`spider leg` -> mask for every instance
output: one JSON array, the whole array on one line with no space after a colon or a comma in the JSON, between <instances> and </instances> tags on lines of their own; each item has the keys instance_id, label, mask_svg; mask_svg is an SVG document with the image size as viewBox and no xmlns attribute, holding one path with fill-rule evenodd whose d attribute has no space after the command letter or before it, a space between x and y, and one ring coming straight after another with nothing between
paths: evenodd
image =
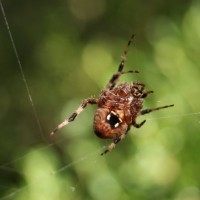
<instances>
[{"instance_id":1,"label":"spider leg","mask_svg":"<svg viewBox=\"0 0 200 200\"><path fill-rule=\"evenodd\" d=\"M144 91L145 86L146 85L140 82L133 82L133 86L141 86L140 92L141 90L141 92Z\"/></svg>"},{"instance_id":2,"label":"spider leg","mask_svg":"<svg viewBox=\"0 0 200 200\"><path fill-rule=\"evenodd\" d=\"M128 43L123 53L122 58L119 65L118 70L118 72L114 74L107 85L108 90L109 89L112 89L116 84L118 80L122 73L123 75L124 73L122 71L124 67L124 66L127 56L128 49L135 35L133 34L132 34L129 41L128 42ZM133 73L133 71L131 72L127 72L129 73ZM137 73L139 72L134 72Z\"/></svg>"},{"instance_id":3,"label":"spider leg","mask_svg":"<svg viewBox=\"0 0 200 200\"><path fill-rule=\"evenodd\" d=\"M139 73L137 70L133 71L134 70L130 70L128 71L123 71L119 72L119 70L117 73L113 74L113 75L106 87L107 88L110 90L114 87L122 74L135 73Z\"/></svg>"},{"instance_id":4,"label":"spider leg","mask_svg":"<svg viewBox=\"0 0 200 200\"><path fill-rule=\"evenodd\" d=\"M126 132L120 135L120 137L113 140L113 142L109 145L107 149L100 154L103 155L107 153L113 149L113 147L114 149L117 144L118 143L125 137L130 128L128 128Z\"/></svg>"},{"instance_id":5,"label":"spider leg","mask_svg":"<svg viewBox=\"0 0 200 200\"><path fill-rule=\"evenodd\" d=\"M121 61L119 65L118 72L121 72L123 69L125 62L127 58L127 55L128 49L135 35L133 34L132 34L124 51L122 57Z\"/></svg>"},{"instance_id":6,"label":"spider leg","mask_svg":"<svg viewBox=\"0 0 200 200\"><path fill-rule=\"evenodd\" d=\"M175 106L173 105L168 105L164 106L155 108L142 110L140 113L140 115L144 115L149 113L155 111L166 108ZM142 122L138 124L135 122L133 124L134 127L139 128L147 121L145 120L142 121ZM149 91L145 93L143 93L147 95L153 92L151 91Z\"/></svg>"},{"instance_id":7,"label":"spider leg","mask_svg":"<svg viewBox=\"0 0 200 200\"><path fill-rule=\"evenodd\" d=\"M100 154L103 155L110 151L115 147L117 143L121 141L125 136L125 134L122 134L120 137L120 138L115 139L108 147L105 151Z\"/></svg>"},{"instance_id":8,"label":"spider leg","mask_svg":"<svg viewBox=\"0 0 200 200\"><path fill-rule=\"evenodd\" d=\"M54 129L50 134L51 135L53 135L58 131L65 126L70 122L74 121L77 116L81 113L88 104L97 104L97 99L93 98L88 98L84 100L83 101L81 104L74 113L72 113L70 117L65 120Z\"/></svg>"},{"instance_id":9,"label":"spider leg","mask_svg":"<svg viewBox=\"0 0 200 200\"><path fill-rule=\"evenodd\" d=\"M158 110L170 107L173 107L175 105L171 104L173 105L168 105L155 108L147 109L141 111L140 114L141 115L143 115L147 114L151 112L158 111Z\"/></svg>"},{"instance_id":10,"label":"spider leg","mask_svg":"<svg viewBox=\"0 0 200 200\"><path fill-rule=\"evenodd\" d=\"M144 92L141 97L142 98L146 98L148 95L153 93L153 91L146 91L148 92Z\"/></svg>"},{"instance_id":11,"label":"spider leg","mask_svg":"<svg viewBox=\"0 0 200 200\"><path fill-rule=\"evenodd\" d=\"M147 121L145 120L142 121L142 122L138 124L135 122L133 125L134 127L139 128Z\"/></svg>"},{"instance_id":12,"label":"spider leg","mask_svg":"<svg viewBox=\"0 0 200 200\"><path fill-rule=\"evenodd\" d=\"M143 92L145 89L145 84L140 82L133 82L133 87L141 86L140 91L141 92ZM153 93L153 91L147 91L143 93L144 97L142 95L142 98L146 97L147 95Z\"/></svg>"}]
</instances>

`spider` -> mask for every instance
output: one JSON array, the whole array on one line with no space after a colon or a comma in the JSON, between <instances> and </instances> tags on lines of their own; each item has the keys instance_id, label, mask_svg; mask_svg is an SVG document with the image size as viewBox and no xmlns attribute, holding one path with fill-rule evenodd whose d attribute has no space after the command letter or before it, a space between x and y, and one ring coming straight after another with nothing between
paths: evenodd
<instances>
[{"instance_id":1,"label":"spider","mask_svg":"<svg viewBox=\"0 0 200 200\"><path fill-rule=\"evenodd\" d=\"M153 91L145 91L145 84L140 82L124 83L117 85L117 83L121 75L131 73L138 73L140 72L131 70L127 71L123 71L123 70L127 56L128 49L134 37L134 34L132 34L124 51L117 72L113 74L110 80L104 89L100 93L99 98L88 98L84 100L74 113L72 113L70 117L65 120L52 131L49 135L52 135L65 126L69 123L75 120L76 117L85 109L88 104L97 104L97 109L94 115L93 127L95 134L99 137L103 139L113 139L112 143L108 146L106 150L101 153L101 156L112 150L126 135L132 126L139 128L147 121L145 120L139 123L136 122L137 117L143 115L147 114L151 112L170 107L175 105L168 105L154 108L146 109L142 109L144 100L149 94L153 93Z\"/></svg>"}]
</instances>

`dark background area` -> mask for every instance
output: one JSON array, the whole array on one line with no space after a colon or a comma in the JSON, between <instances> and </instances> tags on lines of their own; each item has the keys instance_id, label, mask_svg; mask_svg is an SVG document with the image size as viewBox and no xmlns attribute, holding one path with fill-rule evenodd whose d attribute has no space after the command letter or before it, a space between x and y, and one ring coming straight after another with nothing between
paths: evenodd
<instances>
[{"instance_id":1,"label":"dark background area","mask_svg":"<svg viewBox=\"0 0 200 200\"><path fill-rule=\"evenodd\" d=\"M200 64L200 1L171 0L167 1L137 1L129 0L123 1L115 0L109 1L99 0L39 1L9 1L2 1L10 28L14 40L31 97L31 102L11 43L2 12L0 19L0 121L1 128L0 141L0 199L27 199L31 200L80 199L110 199L114 200L123 199L195 200L200 199L200 176L199 172L200 166L200 114L199 91ZM92 96L97 96L112 75L116 71L125 47L132 32L136 35L128 53L125 70L140 70L139 74L124 75L120 80L129 82L138 80L146 84L148 90L154 90L154 94L146 98L144 108L155 107L175 103L175 107L157 112L138 118L138 122L147 119L147 123L140 129L132 129L124 140L120 142L113 151L103 157L99 155L111 141L101 140L95 136L92 129L93 117L96 107L88 106L75 122L70 124L53 137L48 136L52 129L70 115L79 105L83 99Z\"/></svg>"}]
</instances>

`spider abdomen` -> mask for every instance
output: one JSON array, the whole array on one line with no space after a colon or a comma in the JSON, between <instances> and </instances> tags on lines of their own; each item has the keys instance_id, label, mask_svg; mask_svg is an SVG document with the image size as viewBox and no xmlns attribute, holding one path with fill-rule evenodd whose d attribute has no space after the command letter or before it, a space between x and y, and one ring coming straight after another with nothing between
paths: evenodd
<instances>
[{"instance_id":1,"label":"spider abdomen","mask_svg":"<svg viewBox=\"0 0 200 200\"><path fill-rule=\"evenodd\" d=\"M106 108L98 108L95 113L94 117L94 121L93 126L95 134L99 137L105 139L114 139L119 137L119 136L127 131L128 125L121 119L117 113Z\"/></svg>"}]
</instances>

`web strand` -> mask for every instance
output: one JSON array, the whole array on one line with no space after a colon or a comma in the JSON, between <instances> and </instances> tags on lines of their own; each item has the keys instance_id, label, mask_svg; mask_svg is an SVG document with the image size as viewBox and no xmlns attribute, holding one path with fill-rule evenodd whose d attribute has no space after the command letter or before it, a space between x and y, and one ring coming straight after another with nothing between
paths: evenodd
<instances>
[{"instance_id":1,"label":"web strand","mask_svg":"<svg viewBox=\"0 0 200 200\"><path fill-rule=\"evenodd\" d=\"M63 171L68 169L75 165L76 165L88 160L89 159L93 157L98 156L100 157L100 153L102 149L105 149L105 147L101 147L101 148L97 150L92 152L93 153L85 154L87 155L80 158L75 161L68 164L56 170L51 172L52 173L47 172L45 175L45 177L49 177L49 176L58 174L59 173L63 172ZM32 185L36 184L41 180L37 180L30 184L23 186L22 187L18 189L13 192L9 193L9 194L2 197L0 197L0 200L4 200L13 198L14 197L19 193L27 189ZM92 163L95 164L96 164L96 160L95 162ZM93 160L95 160L94 157ZM43 178L44 180L44 177Z\"/></svg>"},{"instance_id":2,"label":"web strand","mask_svg":"<svg viewBox=\"0 0 200 200\"><path fill-rule=\"evenodd\" d=\"M168 116L164 116L152 118L148 118L145 120L150 121L154 120L167 119L181 117L191 117L196 115L200 115L200 112L193 112L195 113L181 114L176 114Z\"/></svg>"},{"instance_id":3,"label":"web strand","mask_svg":"<svg viewBox=\"0 0 200 200\"><path fill-rule=\"evenodd\" d=\"M87 154L87 155L80 158L75 161L68 164L58 169L51 172L52 176L53 175L57 174L69 168L74 165L84 161L90 158L91 157L97 156L95 155L99 153L100 156L100 152L107 147L104 146L102 147L96 151L92 152L93 153Z\"/></svg>"},{"instance_id":4,"label":"web strand","mask_svg":"<svg viewBox=\"0 0 200 200\"><path fill-rule=\"evenodd\" d=\"M18 66L19 67L23 82L24 82L27 93L31 106L33 110L34 116L36 120L40 132L44 141L47 142L47 141L42 130L41 124L35 107L33 101L28 84L26 79L25 76L20 59L18 53L13 37L10 29L9 25L4 9L3 5L1 0L0 1L0 5L4 20L5 20L6 27L10 38L11 44L12 42L12 47L17 60Z\"/></svg>"}]
</instances>

